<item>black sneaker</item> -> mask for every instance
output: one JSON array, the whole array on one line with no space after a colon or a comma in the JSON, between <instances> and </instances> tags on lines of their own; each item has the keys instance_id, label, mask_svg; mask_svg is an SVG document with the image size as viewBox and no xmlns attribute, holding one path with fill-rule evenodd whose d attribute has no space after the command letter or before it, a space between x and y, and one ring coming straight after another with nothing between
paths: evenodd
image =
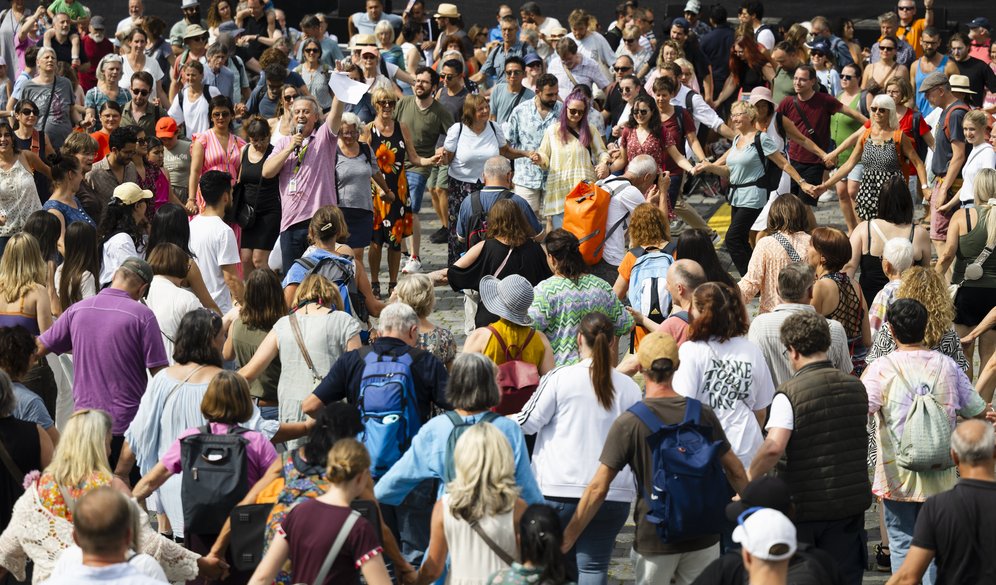
<instances>
[{"instance_id":1,"label":"black sneaker","mask_svg":"<svg viewBox=\"0 0 996 585\"><path fill-rule=\"evenodd\" d=\"M891 572L891 555L888 547L883 547L880 543L874 546L876 570L882 572Z\"/></svg>"},{"instance_id":2,"label":"black sneaker","mask_svg":"<svg viewBox=\"0 0 996 585\"><path fill-rule=\"evenodd\" d=\"M445 227L441 227L436 231L431 234L429 238L430 242L437 244L442 244L448 241L449 234L449 230Z\"/></svg>"}]
</instances>

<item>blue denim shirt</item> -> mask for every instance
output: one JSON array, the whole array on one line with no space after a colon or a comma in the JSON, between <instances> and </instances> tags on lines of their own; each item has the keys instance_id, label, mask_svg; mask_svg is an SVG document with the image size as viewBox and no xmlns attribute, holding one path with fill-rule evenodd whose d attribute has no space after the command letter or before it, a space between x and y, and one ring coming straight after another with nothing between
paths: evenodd
<instances>
[{"instance_id":1,"label":"blue denim shirt","mask_svg":"<svg viewBox=\"0 0 996 585\"><path fill-rule=\"evenodd\" d=\"M400 505L407 495L425 479L442 479L445 465L446 447L453 424L446 415L439 415L424 424L413 439L412 444L402 457L375 485L375 497L383 504ZM517 422L505 417L500 417L491 423L504 433L511 445L516 466L516 481L521 490L520 496L529 504L545 502L531 469L523 433ZM464 417L467 422L477 422L484 416L484 412ZM438 498L445 494L445 485L440 481Z\"/></svg>"}]
</instances>

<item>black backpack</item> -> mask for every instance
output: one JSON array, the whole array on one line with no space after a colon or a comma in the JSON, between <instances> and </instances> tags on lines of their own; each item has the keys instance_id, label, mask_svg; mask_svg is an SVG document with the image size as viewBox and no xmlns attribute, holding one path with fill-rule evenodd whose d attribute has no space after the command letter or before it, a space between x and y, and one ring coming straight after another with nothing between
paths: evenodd
<instances>
[{"instance_id":1,"label":"black backpack","mask_svg":"<svg viewBox=\"0 0 996 585\"><path fill-rule=\"evenodd\" d=\"M185 534L218 534L230 512L249 492L247 449L249 442L243 435L247 430L234 424L226 434L212 434L209 424L199 428L199 433L185 437L181 441L181 463L182 467L181 494L185 528Z\"/></svg>"},{"instance_id":2,"label":"black backpack","mask_svg":"<svg viewBox=\"0 0 996 585\"><path fill-rule=\"evenodd\" d=\"M478 243L487 239L487 215L489 210L484 210L481 198L481 191L476 191L470 196L471 208L471 215L468 222L466 248L468 250ZM514 194L512 191L506 189L500 194L499 199L511 199Z\"/></svg>"},{"instance_id":3,"label":"black backpack","mask_svg":"<svg viewBox=\"0 0 996 585\"><path fill-rule=\"evenodd\" d=\"M445 414L454 425L448 437L446 446L445 457L445 464L443 478L444 483L450 483L455 477L455 471L453 461L453 455L457 441L463 433L476 424L485 422L490 423L501 417L497 413L490 411L486 412L481 419L473 423L465 421L460 415L453 411L446 411Z\"/></svg>"},{"instance_id":4,"label":"black backpack","mask_svg":"<svg viewBox=\"0 0 996 585\"><path fill-rule=\"evenodd\" d=\"M761 142L761 132L756 132L753 142L757 155L761 161L762 166L764 170L760 177L754 181L748 183L738 184L730 184L730 192L738 188L757 187L764 189L769 193L777 188L781 179L782 169L763 153Z\"/></svg>"}]
</instances>

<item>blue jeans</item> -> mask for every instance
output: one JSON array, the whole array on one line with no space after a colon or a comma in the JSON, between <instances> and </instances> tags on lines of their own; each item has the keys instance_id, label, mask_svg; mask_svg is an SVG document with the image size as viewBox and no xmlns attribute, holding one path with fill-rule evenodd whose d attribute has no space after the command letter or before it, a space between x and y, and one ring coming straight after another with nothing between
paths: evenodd
<instances>
[{"instance_id":1,"label":"blue jeans","mask_svg":"<svg viewBox=\"0 0 996 585\"><path fill-rule=\"evenodd\" d=\"M308 233L309 221L304 221L295 224L289 227L279 235L281 251L282 267L285 274L297 259L302 257L308 246Z\"/></svg>"},{"instance_id":2,"label":"blue jeans","mask_svg":"<svg viewBox=\"0 0 996 585\"><path fill-rule=\"evenodd\" d=\"M577 585L607 585L607 573L616 539L629 514L630 504L626 502L605 501L589 524L581 534L571 552L565 556L572 573L576 562L578 573ZM559 498L555 500L548 499L544 502L558 514L563 527L567 526L574 514L578 504L577 499Z\"/></svg>"},{"instance_id":3,"label":"blue jeans","mask_svg":"<svg viewBox=\"0 0 996 585\"><path fill-rule=\"evenodd\" d=\"M380 504L381 509L385 522L397 540L403 557L414 567L420 567L429 543L431 519L437 493L435 479L426 479L410 492L399 506Z\"/></svg>"},{"instance_id":4,"label":"blue jeans","mask_svg":"<svg viewBox=\"0 0 996 585\"><path fill-rule=\"evenodd\" d=\"M270 420L275 421L279 419L279 406L259 406L260 414L261 418L265 420Z\"/></svg>"},{"instance_id":5,"label":"blue jeans","mask_svg":"<svg viewBox=\"0 0 996 585\"><path fill-rule=\"evenodd\" d=\"M406 171L406 178L408 185L408 190L412 211L417 214L421 208L428 178L427 176L411 171Z\"/></svg>"},{"instance_id":6,"label":"blue jeans","mask_svg":"<svg viewBox=\"0 0 996 585\"><path fill-rule=\"evenodd\" d=\"M895 574L900 568L908 553L912 540L916 519L922 506L920 502L906 502L883 499L885 523L889 538L890 555L892 572ZM934 585L936 578L936 564L932 561L922 580L922 585Z\"/></svg>"},{"instance_id":7,"label":"blue jeans","mask_svg":"<svg viewBox=\"0 0 996 585\"><path fill-rule=\"evenodd\" d=\"M559 229L563 227L563 222L564 214L560 213L550 217L552 225L552 229Z\"/></svg>"}]
</instances>

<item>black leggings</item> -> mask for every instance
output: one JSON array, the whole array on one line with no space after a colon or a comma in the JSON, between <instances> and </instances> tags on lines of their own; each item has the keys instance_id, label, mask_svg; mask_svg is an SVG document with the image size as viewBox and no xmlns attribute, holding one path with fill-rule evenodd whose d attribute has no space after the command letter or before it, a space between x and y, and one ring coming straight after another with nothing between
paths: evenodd
<instances>
[{"instance_id":1,"label":"black leggings","mask_svg":"<svg viewBox=\"0 0 996 585\"><path fill-rule=\"evenodd\" d=\"M728 253L741 276L746 274L752 252L749 242L750 229L762 210L757 208L739 207L733 206L730 226L726 234L725 243Z\"/></svg>"}]
</instances>

